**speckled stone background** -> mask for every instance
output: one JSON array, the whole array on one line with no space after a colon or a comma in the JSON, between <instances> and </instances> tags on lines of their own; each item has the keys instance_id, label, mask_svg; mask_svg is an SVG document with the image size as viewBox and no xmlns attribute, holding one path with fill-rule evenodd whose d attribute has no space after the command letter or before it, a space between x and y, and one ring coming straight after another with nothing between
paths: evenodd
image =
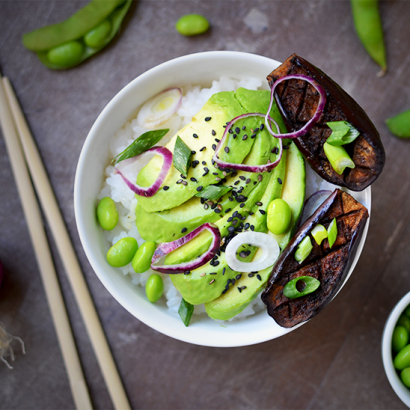
<instances>
[{"instance_id":1,"label":"speckled stone background","mask_svg":"<svg viewBox=\"0 0 410 410\"><path fill-rule=\"evenodd\" d=\"M39 148L132 406L137 409L405 409L388 383L381 361L381 339L383 327L390 311L400 298L410 290L410 273L408 251L410 245L409 142L391 137L384 123L386 118L410 107L410 45L410 1L382 1L380 5L386 39L389 69L385 77L377 78L378 68L366 54L355 34L348 1L143 0L134 2L117 39L99 55L74 69L62 72L47 70L20 42L23 33L67 18L86 2L80 1L2 1L0 5L0 62L2 70L12 81ZM111 297L94 274L84 254L76 229L73 207L73 185L77 160L88 131L104 106L127 83L151 67L178 56L208 50L238 50L263 55L282 61L294 52L304 56L331 76L363 106L380 131L387 155L385 171L372 187L372 216L367 242L354 274L337 298L318 317L285 337L253 346L229 349L194 346L166 337L133 318ZM2 136L0 136L0 257L7 272L0 293L0 319L12 334L20 336L26 343L27 354L23 357L17 345L13 371L0 363L0 408L5 409L74 409L66 374ZM56 266L86 378L95 409L113 408L63 269L51 240ZM185 39L175 31L174 24L181 15L194 12L205 15L213 26L208 34Z\"/></svg>"}]
</instances>

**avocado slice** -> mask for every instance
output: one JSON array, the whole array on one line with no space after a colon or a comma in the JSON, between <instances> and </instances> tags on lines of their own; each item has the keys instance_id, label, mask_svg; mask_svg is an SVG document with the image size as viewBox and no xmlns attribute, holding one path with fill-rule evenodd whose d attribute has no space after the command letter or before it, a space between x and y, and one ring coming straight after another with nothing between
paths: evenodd
<instances>
[{"instance_id":1,"label":"avocado slice","mask_svg":"<svg viewBox=\"0 0 410 410\"><path fill-rule=\"evenodd\" d=\"M171 275L171 281L180 292L185 300L194 305L209 302L219 297L228 285L232 284L232 279L239 280L241 274L230 269L226 262L225 253L221 252L217 260L217 267L211 262L193 271L188 275ZM235 225L249 223L247 230L252 225L255 231L266 231L266 215L258 210L266 210L270 200L281 196L282 186L277 179L284 179L286 162L284 154L283 159L272 172L263 174L263 178L258 185L258 189L254 189L242 208L238 207L238 211L242 218L239 222L237 217L225 217L216 223L221 232L221 236L226 239L229 233L228 229L236 219ZM168 255L165 263L181 263L174 258L177 251L182 260L189 253L188 261L194 259L195 252L200 248L199 255L208 249L212 236L207 232L203 232L184 246ZM245 246L243 250L250 251L249 255L242 260L246 261L251 260L257 249L251 246ZM256 204L262 201L262 205Z\"/></svg>"},{"instance_id":2,"label":"avocado slice","mask_svg":"<svg viewBox=\"0 0 410 410\"><path fill-rule=\"evenodd\" d=\"M259 294L264 289L273 267L269 267L257 273L244 273L238 281L236 281L235 287L230 288L226 293L211 301L205 304L206 312L212 319L227 320L232 318L244 310ZM305 193L305 165L303 157L294 143L291 143L287 151L285 179L284 178L281 198L285 200L289 205L292 211L291 229L286 233L281 235L275 235L269 232L278 242L281 249L284 249L295 231L297 224L303 208ZM264 226L264 232L267 232L267 227ZM260 251L254 256L257 258ZM285 144L289 144L288 140Z\"/></svg>"},{"instance_id":3,"label":"avocado slice","mask_svg":"<svg viewBox=\"0 0 410 410\"><path fill-rule=\"evenodd\" d=\"M148 212L138 203L136 210L136 224L141 237L148 241L163 242L169 242L177 239L185 235L206 222L215 222L234 211L236 202L232 204L232 191L222 197L218 203L224 211L218 214L210 207L205 208L200 198L194 196L186 202L179 206L169 210L165 210L161 212ZM258 132L251 150L242 163L259 165L266 164L271 155L271 149L278 144L269 134L266 129ZM248 197L258 184L258 174L244 171L239 171L228 175L219 183L237 190L242 190L241 194Z\"/></svg>"},{"instance_id":4,"label":"avocado slice","mask_svg":"<svg viewBox=\"0 0 410 410\"><path fill-rule=\"evenodd\" d=\"M212 159L217 141L214 139L220 139L224 131L224 125L238 115L250 112L266 112L269 103L270 93L265 90L253 91L239 89L235 92L221 92L213 95L206 103L200 112L193 117L192 121L176 134L166 146L172 153L178 135L190 149L195 152L192 158L191 166L189 170L185 185L176 182L182 178L177 168L171 167L163 185L170 187L166 190L160 189L153 197L146 197L138 196L140 206L147 212L156 212L174 208L184 203L195 195L199 186L205 187L218 181L216 178L224 178L223 171L215 168L212 164ZM237 121L234 128L239 128L242 135L234 138L235 133L229 134L225 144L230 150L220 150L220 158L225 161L236 163L242 163L251 150L256 139L251 138L253 130L259 127L261 121L261 117L250 117ZM149 186L155 181L163 162L161 156L155 156L138 174L137 183L142 186ZM275 105L271 112L271 116L285 129L282 118ZM208 173L204 175L204 167L199 165L204 161L207 163ZM244 132L243 127L246 127L248 138L242 139Z\"/></svg>"}]
</instances>

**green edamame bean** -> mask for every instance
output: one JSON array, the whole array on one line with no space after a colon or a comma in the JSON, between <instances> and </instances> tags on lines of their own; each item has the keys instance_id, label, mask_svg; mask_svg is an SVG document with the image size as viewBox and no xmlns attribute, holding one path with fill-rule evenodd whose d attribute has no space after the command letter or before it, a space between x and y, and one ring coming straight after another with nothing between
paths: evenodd
<instances>
[{"instance_id":1,"label":"green edamame bean","mask_svg":"<svg viewBox=\"0 0 410 410\"><path fill-rule=\"evenodd\" d=\"M163 294L164 288L164 286L163 281L161 276L157 274L152 274L148 279L147 283L145 288L147 297L150 302L154 303L160 299Z\"/></svg>"},{"instance_id":2,"label":"green edamame bean","mask_svg":"<svg viewBox=\"0 0 410 410\"><path fill-rule=\"evenodd\" d=\"M84 42L90 47L94 48L98 48L102 46L107 38L111 31L111 24L109 20L105 20L95 28L89 31L84 37Z\"/></svg>"},{"instance_id":3,"label":"green edamame bean","mask_svg":"<svg viewBox=\"0 0 410 410\"><path fill-rule=\"evenodd\" d=\"M403 383L406 387L410 388L410 367L406 367L400 374L400 377Z\"/></svg>"},{"instance_id":4,"label":"green edamame bean","mask_svg":"<svg viewBox=\"0 0 410 410\"><path fill-rule=\"evenodd\" d=\"M392 337L392 347L395 352L398 352L406 346L409 340L409 334L406 328L402 326L398 326L394 329Z\"/></svg>"},{"instance_id":5,"label":"green edamame bean","mask_svg":"<svg viewBox=\"0 0 410 410\"><path fill-rule=\"evenodd\" d=\"M209 23L207 19L201 15L195 14L190 14L181 17L177 22L175 27L178 32L182 35L187 36L191 36L201 34L206 32L209 28Z\"/></svg>"},{"instance_id":6,"label":"green edamame bean","mask_svg":"<svg viewBox=\"0 0 410 410\"><path fill-rule=\"evenodd\" d=\"M397 322L396 326L402 326L406 328L410 335L410 318L403 314L399 317L399 318Z\"/></svg>"},{"instance_id":7,"label":"green edamame bean","mask_svg":"<svg viewBox=\"0 0 410 410\"><path fill-rule=\"evenodd\" d=\"M125 266L131 262L134 256L138 249L138 243L134 238L130 237L125 238L121 239L112 246L107 253L107 260L110 265L114 267L121 267Z\"/></svg>"},{"instance_id":8,"label":"green edamame bean","mask_svg":"<svg viewBox=\"0 0 410 410\"><path fill-rule=\"evenodd\" d=\"M352 11L356 30L361 41L368 53L373 59L382 69L384 73L387 68L385 49L382 25L378 7L378 0L351 0Z\"/></svg>"},{"instance_id":9,"label":"green edamame bean","mask_svg":"<svg viewBox=\"0 0 410 410\"><path fill-rule=\"evenodd\" d=\"M386 123L391 133L396 136L402 138L410 138L410 109L403 112L393 117L386 119ZM409 316L410 318L410 313Z\"/></svg>"},{"instance_id":10,"label":"green edamame bean","mask_svg":"<svg viewBox=\"0 0 410 410\"><path fill-rule=\"evenodd\" d=\"M105 230L110 230L114 229L118 222L119 216L115 203L110 197L104 197L99 203L97 207L97 218L101 226Z\"/></svg>"},{"instance_id":11,"label":"green edamame bean","mask_svg":"<svg viewBox=\"0 0 410 410\"><path fill-rule=\"evenodd\" d=\"M48 51L47 56L49 62L57 66L64 67L72 66L77 64L81 59L84 50L84 46L80 42L76 41L72 41L56 47L55 47Z\"/></svg>"},{"instance_id":12,"label":"green edamame bean","mask_svg":"<svg viewBox=\"0 0 410 410\"><path fill-rule=\"evenodd\" d=\"M410 367L410 345L406 345L405 347L400 350L394 359L393 363L395 368L398 370L402 370L406 368L406 367Z\"/></svg>"},{"instance_id":13,"label":"green edamame bean","mask_svg":"<svg viewBox=\"0 0 410 410\"><path fill-rule=\"evenodd\" d=\"M142 273L147 271L150 267L152 258L154 254L156 247L156 243L152 241L148 241L143 243L136 253L132 261L132 267L136 273Z\"/></svg>"},{"instance_id":14,"label":"green edamame bean","mask_svg":"<svg viewBox=\"0 0 410 410\"><path fill-rule=\"evenodd\" d=\"M290 208L287 202L280 198L277 198L270 203L267 210L267 224L269 231L276 235L279 235L286 232L289 229L291 220L292 213Z\"/></svg>"}]
</instances>

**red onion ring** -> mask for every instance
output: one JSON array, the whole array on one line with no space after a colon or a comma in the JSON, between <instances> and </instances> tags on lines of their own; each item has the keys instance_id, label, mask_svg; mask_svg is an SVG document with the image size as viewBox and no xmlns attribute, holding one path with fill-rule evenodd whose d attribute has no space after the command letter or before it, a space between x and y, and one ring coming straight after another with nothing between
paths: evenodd
<instances>
[{"instance_id":1,"label":"red onion ring","mask_svg":"<svg viewBox=\"0 0 410 410\"><path fill-rule=\"evenodd\" d=\"M196 269L211 260L217 252L220 246L221 236L219 229L216 225L209 223L205 223L188 234L181 238L174 241L160 244L153 256L151 262L151 269L164 273L172 274L179 273ZM154 266L154 263L164 256L177 249L191 240L205 230L208 230L212 235L212 242L208 250L204 254L192 261L174 265L168 265Z\"/></svg>"},{"instance_id":2,"label":"red onion ring","mask_svg":"<svg viewBox=\"0 0 410 410\"><path fill-rule=\"evenodd\" d=\"M269 115L258 113L247 113L236 117L230 121L227 125L220 141L217 146L213 157L213 161L218 164L218 168L223 169L227 168L232 169L256 173L268 171L276 167L279 163L282 157L283 147L281 139L279 139L279 149L278 158L274 162L263 165L253 165L230 163L220 160L217 156L229 131L234 123L241 119L253 116L265 117L265 121L270 121L274 123L276 127L278 132L280 132L280 129L276 121L272 119Z\"/></svg>"},{"instance_id":3,"label":"red onion ring","mask_svg":"<svg viewBox=\"0 0 410 410\"><path fill-rule=\"evenodd\" d=\"M142 196L149 197L153 196L159 189L161 185L165 179L172 165L173 155L171 151L164 147L153 147L143 153L124 161L123 161L116 165L115 172L119 174L127 185L132 191L138 195ZM121 172L118 168L118 165L130 164L147 153L155 153L163 157L164 161L161 169L157 178L151 186L147 187L142 187L129 181Z\"/></svg>"},{"instance_id":4,"label":"red onion ring","mask_svg":"<svg viewBox=\"0 0 410 410\"><path fill-rule=\"evenodd\" d=\"M265 123L269 132L273 136L277 138L286 138L291 139L300 137L310 131L313 126L319 119L325 107L326 101L326 93L322 86L314 79L304 75L294 75L288 75L276 80L271 89L270 104L267 113L265 117ZM273 132L270 126L268 119L273 103L274 96L274 92L278 84L282 82L290 79L294 79L303 80L311 84L318 92L320 96L318 105L317 109L315 113L309 121L299 130L294 132L283 134L277 134Z\"/></svg>"}]
</instances>

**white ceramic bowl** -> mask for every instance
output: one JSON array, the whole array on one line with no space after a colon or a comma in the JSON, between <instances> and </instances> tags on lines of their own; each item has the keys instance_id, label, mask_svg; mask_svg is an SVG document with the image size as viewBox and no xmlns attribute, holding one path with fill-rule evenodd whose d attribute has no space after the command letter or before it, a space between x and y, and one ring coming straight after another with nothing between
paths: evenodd
<instances>
[{"instance_id":1,"label":"white ceramic bowl","mask_svg":"<svg viewBox=\"0 0 410 410\"><path fill-rule=\"evenodd\" d=\"M254 77L265 79L267 75L281 63L265 57L246 53L221 51L194 54L174 59L151 69L128 84L109 102L97 119L87 137L80 156L75 179L74 197L75 213L78 230L85 252L93 268L100 280L117 301L134 316L157 331L177 339L198 345L227 347L249 345L266 341L283 335L291 331L280 327L264 312L252 316L242 321L227 322L223 325L206 317L194 321L189 327L185 327L179 317L172 315L167 309L165 303L152 304L147 301L143 289L132 284L129 278L124 276L117 270L109 266L106 260L107 245L96 220L97 197L102 187L105 169L109 162L109 140L124 124L134 116L138 107L144 102L161 91L171 87L191 84L205 86L210 86L213 80L218 79L223 75L239 79ZM352 194L370 210L371 200L370 187L364 191ZM352 273L363 247L367 232L367 224L353 264L348 276ZM268 83L264 82L264 88L268 90Z\"/></svg>"},{"instance_id":2,"label":"white ceramic bowl","mask_svg":"<svg viewBox=\"0 0 410 410\"><path fill-rule=\"evenodd\" d=\"M399 301L390 314L386 322L382 338L382 358L385 371L391 386L400 399L410 408L410 389L403 384L393 365L392 346L392 335L398 319L408 305L410 305L410 291Z\"/></svg>"}]
</instances>

